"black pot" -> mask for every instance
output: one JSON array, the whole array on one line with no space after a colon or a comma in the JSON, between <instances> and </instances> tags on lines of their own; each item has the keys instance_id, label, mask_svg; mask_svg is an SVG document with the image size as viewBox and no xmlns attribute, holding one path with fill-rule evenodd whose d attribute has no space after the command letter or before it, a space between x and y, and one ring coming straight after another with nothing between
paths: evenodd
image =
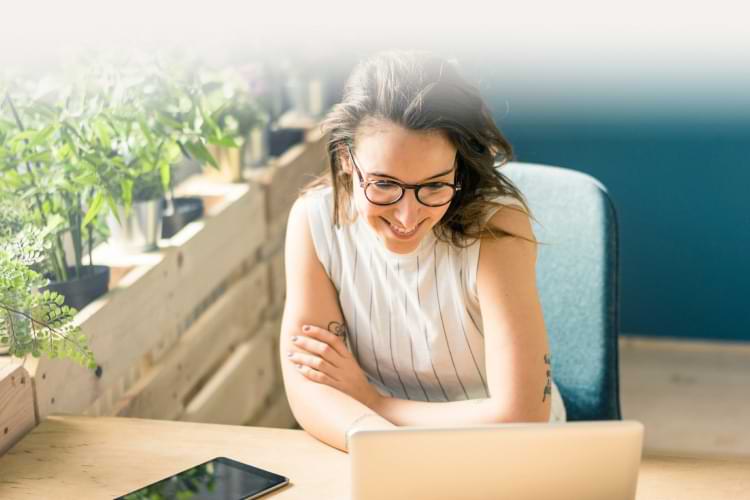
<instances>
[{"instance_id":1,"label":"black pot","mask_svg":"<svg viewBox=\"0 0 750 500\"><path fill-rule=\"evenodd\" d=\"M173 199L174 212L170 215L163 214L162 219L162 238L170 238L174 235L187 224L202 217L204 213L204 207L203 200L198 197L177 197ZM166 209L166 200L163 205Z\"/></svg>"},{"instance_id":2,"label":"black pot","mask_svg":"<svg viewBox=\"0 0 750 500\"><path fill-rule=\"evenodd\" d=\"M270 130L269 151L270 156L280 156L290 148L299 143L304 142L306 129L302 128L279 128Z\"/></svg>"},{"instance_id":3,"label":"black pot","mask_svg":"<svg viewBox=\"0 0 750 500\"><path fill-rule=\"evenodd\" d=\"M52 282L41 290L47 289L59 293L65 297L64 304L74 308L80 310L88 304L107 292L110 278L110 267L101 265L86 266L82 266L83 274L82 278L77 278L62 282ZM75 267L68 267L68 274L72 276L75 272Z\"/></svg>"}]
</instances>

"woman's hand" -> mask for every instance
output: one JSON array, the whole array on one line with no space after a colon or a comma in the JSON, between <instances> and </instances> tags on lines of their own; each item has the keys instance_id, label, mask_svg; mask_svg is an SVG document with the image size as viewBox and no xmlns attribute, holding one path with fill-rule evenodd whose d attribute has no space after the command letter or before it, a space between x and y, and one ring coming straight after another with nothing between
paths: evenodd
<instances>
[{"instance_id":1,"label":"woman's hand","mask_svg":"<svg viewBox=\"0 0 750 500\"><path fill-rule=\"evenodd\" d=\"M357 400L370 408L374 408L381 397L377 391L368 381L365 374L345 345L344 338L346 331L344 327L336 328L337 334L312 325L304 325L301 334L292 338L292 342L299 351L294 351L287 354L288 358L306 378L312 381L333 387Z\"/></svg>"}]
</instances>

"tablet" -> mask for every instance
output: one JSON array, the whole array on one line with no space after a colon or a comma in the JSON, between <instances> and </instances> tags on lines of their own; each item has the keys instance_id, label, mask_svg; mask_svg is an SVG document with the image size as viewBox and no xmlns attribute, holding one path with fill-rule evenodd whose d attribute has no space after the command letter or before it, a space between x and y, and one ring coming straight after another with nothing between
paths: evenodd
<instances>
[{"instance_id":1,"label":"tablet","mask_svg":"<svg viewBox=\"0 0 750 500\"><path fill-rule=\"evenodd\" d=\"M189 498L193 500L239 500L254 499L289 483L289 479L283 476L224 457L218 457L114 499L116 500L166 499Z\"/></svg>"}]
</instances>

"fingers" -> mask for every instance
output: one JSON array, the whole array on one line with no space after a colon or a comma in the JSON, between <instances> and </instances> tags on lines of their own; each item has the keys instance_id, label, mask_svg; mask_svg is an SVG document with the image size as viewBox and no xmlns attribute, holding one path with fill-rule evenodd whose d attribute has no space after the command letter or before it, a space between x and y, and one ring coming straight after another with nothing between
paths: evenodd
<instances>
[{"instance_id":1,"label":"fingers","mask_svg":"<svg viewBox=\"0 0 750 500\"><path fill-rule=\"evenodd\" d=\"M288 358L294 363L304 365L327 375L333 379L336 380L333 374L333 371L336 367L326 360L314 355L301 352L288 352Z\"/></svg>"},{"instance_id":2,"label":"fingers","mask_svg":"<svg viewBox=\"0 0 750 500\"><path fill-rule=\"evenodd\" d=\"M348 351L343 339L343 336L338 336L325 329L310 325L305 325L302 330L302 335L323 343L331 347L339 356L343 357L347 356Z\"/></svg>"},{"instance_id":3,"label":"fingers","mask_svg":"<svg viewBox=\"0 0 750 500\"><path fill-rule=\"evenodd\" d=\"M314 382L323 384L328 385L335 388L338 388L338 381L329 375L321 371L315 369L305 364L295 364L298 371L304 376L310 380Z\"/></svg>"},{"instance_id":4,"label":"fingers","mask_svg":"<svg viewBox=\"0 0 750 500\"><path fill-rule=\"evenodd\" d=\"M341 357L336 350L330 345L324 342L303 336L296 336L291 339L293 344L297 347L309 353L314 354L327 361L332 365L336 367L340 366Z\"/></svg>"}]
</instances>

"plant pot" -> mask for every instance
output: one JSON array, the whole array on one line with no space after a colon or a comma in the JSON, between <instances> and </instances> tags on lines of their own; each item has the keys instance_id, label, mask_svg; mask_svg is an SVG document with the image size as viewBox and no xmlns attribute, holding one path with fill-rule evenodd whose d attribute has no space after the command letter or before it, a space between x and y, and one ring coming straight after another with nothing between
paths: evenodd
<instances>
[{"instance_id":1,"label":"plant pot","mask_svg":"<svg viewBox=\"0 0 750 500\"><path fill-rule=\"evenodd\" d=\"M109 241L112 246L126 253L138 253L150 251L158 248L158 240L162 232L162 223L163 202L162 198L146 201L133 201L130 212L126 217L124 207L118 207L119 222L111 213L107 220L111 232Z\"/></svg>"},{"instance_id":2,"label":"plant pot","mask_svg":"<svg viewBox=\"0 0 750 500\"><path fill-rule=\"evenodd\" d=\"M290 148L296 144L304 142L306 129L302 128L279 128L275 129L271 129L270 136L270 156L280 156Z\"/></svg>"},{"instance_id":3,"label":"plant pot","mask_svg":"<svg viewBox=\"0 0 750 500\"><path fill-rule=\"evenodd\" d=\"M166 209L166 199L163 204L164 212L162 218L162 238L170 238L174 235L187 224L202 217L204 213L204 207L203 200L198 197L178 197L173 199L174 210L172 214L167 214Z\"/></svg>"},{"instance_id":4,"label":"plant pot","mask_svg":"<svg viewBox=\"0 0 750 500\"><path fill-rule=\"evenodd\" d=\"M107 292L110 278L110 267L101 265L86 265L82 267L84 276L61 282L52 282L41 290L49 290L57 292L65 297L65 304L78 310L80 310L88 304ZM75 272L75 267L68 267L68 274L71 275Z\"/></svg>"},{"instance_id":5,"label":"plant pot","mask_svg":"<svg viewBox=\"0 0 750 500\"><path fill-rule=\"evenodd\" d=\"M254 127L250 132L247 138L244 142L242 149L242 160L244 165L251 168L260 167L267 165L270 155L270 127L267 125Z\"/></svg>"},{"instance_id":6,"label":"plant pot","mask_svg":"<svg viewBox=\"0 0 750 500\"><path fill-rule=\"evenodd\" d=\"M221 147L213 145L208 145L207 147L218 163L218 169L209 164L204 167L204 174L209 177L217 179L226 182L238 182L242 180L242 167L241 148L233 148Z\"/></svg>"}]
</instances>

